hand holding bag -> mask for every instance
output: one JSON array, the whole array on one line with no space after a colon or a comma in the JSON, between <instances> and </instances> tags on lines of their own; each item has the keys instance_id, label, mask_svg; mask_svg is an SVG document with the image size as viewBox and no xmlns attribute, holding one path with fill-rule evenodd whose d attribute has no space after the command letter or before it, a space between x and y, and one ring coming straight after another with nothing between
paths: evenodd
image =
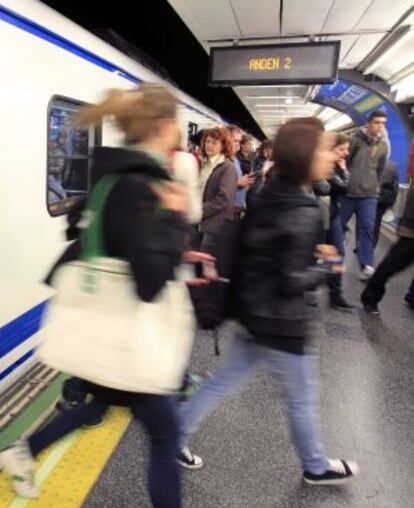
<instances>
[{"instance_id":1,"label":"hand holding bag","mask_svg":"<svg viewBox=\"0 0 414 508\"><path fill-rule=\"evenodd\" d=\"M38 353L43 362L56 369L103 386L126 391L161 394L172 392L180 387L189 360L194 334L194 320L192 306L185 283L179 280L168 281L158 295L149 303L138 299L128 261L107 257L103 243L103 213L106 200L120 176L108 175L98 182L89 200L87 211L90 221L82 236L83 260L65 264L58 271L53 281L56 293L49 305L44 321L43 340Z\"/></svg>"}]
</instances>

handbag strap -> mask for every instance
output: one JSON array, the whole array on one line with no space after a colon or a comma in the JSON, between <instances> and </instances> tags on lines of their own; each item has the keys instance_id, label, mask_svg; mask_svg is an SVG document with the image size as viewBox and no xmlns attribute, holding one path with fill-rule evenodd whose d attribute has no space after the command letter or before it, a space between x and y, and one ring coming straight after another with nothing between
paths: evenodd
<instances>
[{"instance_id":1,"label":"handbag strap","mask_svg":"<svg viewBox=\"0 0 414 508\"><path fill-rule=\"evenodd\" d=\"M87 261L95 257L107 257L107 253L105 247L103 237L103 222L105 205L110 193L122 175L109 174L101 178L95 186L87 201L86 208L84 212L84 219L86 219L86 227L82 230L80 238L81 240L81 259Z\"/></svg>"}]
</instances>

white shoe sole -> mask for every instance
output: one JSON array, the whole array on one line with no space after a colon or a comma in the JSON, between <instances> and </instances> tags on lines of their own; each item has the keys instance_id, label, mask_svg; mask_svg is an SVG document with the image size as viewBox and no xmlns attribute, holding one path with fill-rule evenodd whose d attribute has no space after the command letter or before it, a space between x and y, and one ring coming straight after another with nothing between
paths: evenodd
<instances>
[{"instance_id":1,"label":"white shoe sole","mask_svg":"<svg viewBox=\"0 0 414 508\"><path fill-rule=\"evenodd\" d=\"M317 481L311 480L304 478L304 480L307 484L314 485L319 485L323 486L332 485L337 485L344 484L354 479L355 475L346 478L334 480L325 480Z\"/></svg>"},{"instance_id":2,"label":"white shoe sole","mask_svg":"<svg viewBox=\"0 0 414 508\"><path fill-rule=\"evenodd\" d=\"M347 462L348 466L352 473L352 475L344 478L340 478L333 480L313 480L303 477L303 479L307 484L314 485L320 485L324 486L333 485L339 485L347 483L355 478L359 473L359 467L357 463L353 462Z\"/></svg>"},{"instance_id":3,"label":"white shoe sole","mask_svg":"<svg viewBox=\"0 0 414 508\"><path fill-rule=\"evenodd\" d=\"M201 468L205 465L204 464L202 461L200 465L191 465L191 466L179 460L177 460L178 464L183 468L189 471L202 469Z\"/></svg>"}]
</instances>

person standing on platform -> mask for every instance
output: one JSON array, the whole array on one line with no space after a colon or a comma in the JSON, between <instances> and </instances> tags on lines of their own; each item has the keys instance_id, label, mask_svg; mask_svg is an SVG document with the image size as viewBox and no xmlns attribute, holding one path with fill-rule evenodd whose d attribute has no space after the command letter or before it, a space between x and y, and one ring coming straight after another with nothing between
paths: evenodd
<instances>
[{"instance_id":1,"label":"person standing on platform","mask_svg":"<svg viewBox=\"0 0 414 508\"><path fill-rule=\"evenodd\" d=\"M247 175L252 172L253 152L253 138L248 135L243 135L240 142L240 148L236 155L240 163L243 175Z\"/></svg>"},{"instance_id":2,"label":"person standing on platform","mask_svg":"<svg viewBox=\"0 0 414 508\"><path fill-rule=\"evenodd\" d=\"M237 175L237 188L234 205L234 213L236 218L240 218L245 213L246 207L246 196L248 190L255 180L250 173L244 174L240 160L238 156L240 149L242 138L242 131L236 126L229 126L227 128L230 134L232 145L232 150L231 161L233 162Z\"/></svg>"},{"instance_id":3,"label":"person standing on platform","mask_svg":"<svg viewBox=\"0 0 414 508\"><path fill-rule=\"evenodd\" d=\"M387 156L388 148L384 140L384 131L387 120L386 114L381 111L373 111L368 118L367 125L357 132L351 143L348 161L348 169L350 173L350 180L347 194L342 200L340 215L344 231L352 215L356 214L356 230L358 239L357 254L360 266L360 281L366 281L374 274L374 231L381 177Z\"/></svg>"},{"instance_id":4,"label":"person standing on platform","mask_svg":"<svg viewBox=\"0 0 414 508\"><path fill-rule=\"evenodd\" d=\"M202 217L200 228L202 234L201 245L202 250L214 255L219 237L226 219L230 219L234 217L235 200L237 187L237 172L232 162L233 150L233 142L227 129L217 127L204 132L201 148L203 160L199 181L202 198Z\"/></svg>"},{"instance_id":5,"label":"person standing on platform","mask_svg":"<svg viewBox=\"0 0 414 508\"><path fill-rule=\"evenodd\" d=\"M330 188L330 224L327 236L327 243L336 247L339 255L342 259L345 257L344 236L340 216L341 199L347 192L349 181L349 175L346 165L346 160L349 153L351 138L343 134L336 134L336 138L334 150L337 157L337 161L332 175L328 181ZM342 274L331 274L328 278L328 284L330 296L330 303L331 307L341 310L350 310L354 307L348 303L343 296L342 287Z\"/></svg>"},{"instance_id":6,"label":"person standing on platform","mask_svg":"<svg viewBox=\"0 0 414 508\"><path fill-rule=\"evenodd\" d=\"M249 189L247 194L247 203L253 194L258 191L262 184L265 176L265 171L271 167L273 163L271 160L272 154L272 140L264 140L261 144L258 150L257 154L254 158L252 162L252 169L253 183Z\"/></svg>"},{"instance_id":7,"label":"person standing on platform","mask_svg":"<svg viewBox=\"0 0 414 508\"><path fill-rule=\"evenodd\" d=\"M399 172L397 164L393 161L387 159L385 165L380 184L380 191L377 209L374 233L374 249L378 243L382 219L386 211L394 206L398 196L399 186Z\"/></svg>"},{"instance_id":8,"label":"person standing on platform","mask_svg":"<svg viewBox=\"0 0 414 508\"><path fill-rule=\"evenodd\" d=\"M183 185L188 199L188 209L187 220L192 225L199 224L202 217L202 203L199 185L199 167L197 159L194 155L183 150L179 144L170 156L171 162L170 167L171 175L174 180Z\"/></svg>"},{"instance_id":9,"label":"person standing on platform","mask_svg":"<svg viewBox=\"0 0 414 508\"><path fill-rule=\"evenodd\" d=\"M386 291L386 285L389 279L414 263L414 187L410 187L404 211L397 230L399 237L398 241L393 245L388 253L378 267L361 295L361 301L367 313L375 315L379 314L378 304L382 299ZM414 297L411 301L411 294L409 290L405 298L409 306L414 304ZM414 289L414 283L412 283L411 289Z\"/></svg>"},{"instance_id":10,"label":"person standing on platform","mask_svg":"<svg viewBox=\"0 0 414 508\"><path fill-rule=\"evenodd\" d=\"M274 163L271 162L272 152L273 147L272 146L272 141L265 139L261 144L258 150L258 154L254 158L252 162L252 173L255 175L260 175L263 179L263 172L265 164L270 161L269 166Z\"/></svg>"}]
</instances>

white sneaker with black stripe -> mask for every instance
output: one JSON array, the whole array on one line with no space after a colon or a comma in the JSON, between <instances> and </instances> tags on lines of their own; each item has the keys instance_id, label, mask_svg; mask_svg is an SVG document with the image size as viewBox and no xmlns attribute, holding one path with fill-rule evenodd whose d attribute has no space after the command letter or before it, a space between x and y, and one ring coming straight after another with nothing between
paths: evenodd
<instances>
[{"instance_id":1,"label":"white sneaker with black stripe","mask_svg":"<svg viewBox=\"0 0 414 508\"><path fill-rule=\"evenodd\" d=\"M181 449L177 458L178 463L184 468L190 470L196 470L202 468L204 464L202 458L196 455L192 454L188 447L184 447L186 448Z\"/></svg>"},{"instance_id":2,"label":"white sneaker with black stripe","mask_svg":"<svg viewBox=\"0 0 414 508\"><path fill-rule=\"evenodd\" d=\"M34 461L29 449L27 442L24 440L19 440L10 447L4 450L0 454L0 468L3 468L11 477L14 490L20 496L27 498L37 498L40 494L40 490L35 483L34 476L34 469L33 467Z\"/></svg>"},{"instance_id":3,"label":"white sneaker with black stripe","mask_svg":"<svg viewBox=\"0 0 414 508\"><path fill-rule=\"evenodd\" d=\"M305 471L303 477L306 483L314 485L333 485L346 483L357 475L359 471L359 467L355 462L347 461L340 459L328 459L329 468L326 472L320 475L316 475Z\"/></svg>"}]
</instances>

